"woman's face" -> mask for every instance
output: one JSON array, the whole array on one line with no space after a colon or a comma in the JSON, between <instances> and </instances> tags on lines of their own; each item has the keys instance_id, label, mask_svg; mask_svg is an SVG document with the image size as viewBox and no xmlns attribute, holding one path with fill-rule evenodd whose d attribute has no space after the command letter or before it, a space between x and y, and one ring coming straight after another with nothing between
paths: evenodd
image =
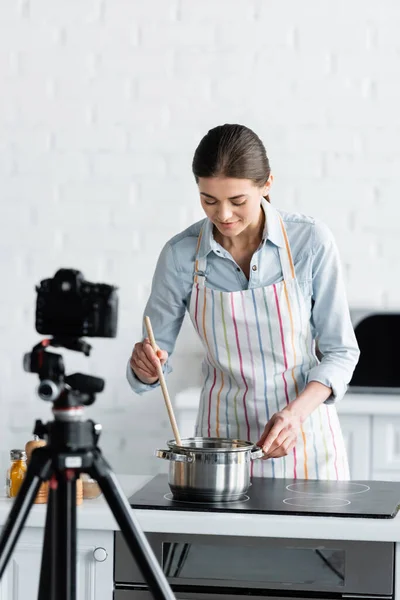
<instances>
[{"instance_id":1,"label":"woman's face","mask_svg":"<svg viewBox=\"0 0 400 600\"><path fill-rule=\"evenodd\" d=\"M240 234L251 224L257 225L260 217L260 205L261 197L268 195L272 180L272 174L264 186L259 187L250 180L224 177L213 177L199 178L198 184L202 206L207 216L223 236L234 237Z\"/></svg>"}]
</instances>

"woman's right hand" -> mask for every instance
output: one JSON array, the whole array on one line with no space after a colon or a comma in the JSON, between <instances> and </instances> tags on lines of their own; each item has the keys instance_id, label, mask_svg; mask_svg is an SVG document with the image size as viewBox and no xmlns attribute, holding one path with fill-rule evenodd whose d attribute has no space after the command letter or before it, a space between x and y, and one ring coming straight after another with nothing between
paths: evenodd
<instances>
[{"instance_id":1,"label":"woman's right hand","mask_svg":"<svg viewBox=\"0 0 400 600\"><path fill-rule=\"evenodd\" d=\"M149 385L155 383L158 379L157 365L160 363L164 365L168 358L168 352L157 347L157 353L155 353L147 337L143 342L136 343L133 350L130 361L130 365L132 370L138 379L144 383Z\"/></svg>"}]
</instances>

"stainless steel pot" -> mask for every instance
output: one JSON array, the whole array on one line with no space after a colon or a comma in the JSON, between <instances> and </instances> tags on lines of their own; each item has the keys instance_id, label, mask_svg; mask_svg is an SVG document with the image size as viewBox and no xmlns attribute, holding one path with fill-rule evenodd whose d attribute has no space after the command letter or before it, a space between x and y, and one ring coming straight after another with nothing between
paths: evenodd
<instances>
[{"instance_id":1,"label":"stainless steel pot","mask_svg":"<svg viewBox=\"0 0 400 600\"><path fill-rule=\"evenodd\" d=\"M167 442L168 450L156 450L156 456L170 461L169 470L169 486L173 495L174 499L183 501L208 502L234 501L243 498L250 485L250 464L253 459L260 458L263 454L262 450L250 442L235 439L195 437L182 439L182 446L177 446L174 439Z\"/></svg>"}]
</instances>

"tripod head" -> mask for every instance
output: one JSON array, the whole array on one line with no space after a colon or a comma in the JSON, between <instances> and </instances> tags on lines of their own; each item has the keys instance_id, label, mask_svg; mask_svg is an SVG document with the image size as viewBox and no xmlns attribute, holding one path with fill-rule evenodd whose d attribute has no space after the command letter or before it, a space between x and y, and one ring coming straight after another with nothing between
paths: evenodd
<instances>
[{"instance_id":1,"label":"tripod head","mask_svg":"<svg viewBox=\"0 0 400 600\"><path fill-rule=\"evenodd\" d=\"M76 269L58 269L53 278L42 280L36 288L37 293L36 312L36 330L41 334L53 336L43 340L24 356L23 365L25 371L37 373L39 377L38 396L43 399L54 402L54 413L74 408L92 404L95 400L95 394L104 390L104 380L77 372L66 377L64 363L60 354L45 351L49 346L66 348L75 351L81 352L86 356L90 356L91 346L81 338L85 336L98 337L115 337L117 330L118 297L116 287L102 283L92 283L85 280L83 274Z\"/></svg>"},{"instance_id":2,"label":"tripod head","mask_svg":"<svg viewBox=\"0 0 400 600\"><path fill-rule=\"evenodd\" d=\"M60 410L94 404L96 397L96 393L102 392L104 388L104 380L100 378L78 373L65 376L64 360L60 354L46 351L49 346L61 347L80 352L89 357L91 349L91 345L79 338L56 337L45 339L33 347L32 351L24 355L23 363L24 371L38 373L40 381L38 388L38 394L41 399L54 402L54 408Z\"/></svg>"}]
</instances>

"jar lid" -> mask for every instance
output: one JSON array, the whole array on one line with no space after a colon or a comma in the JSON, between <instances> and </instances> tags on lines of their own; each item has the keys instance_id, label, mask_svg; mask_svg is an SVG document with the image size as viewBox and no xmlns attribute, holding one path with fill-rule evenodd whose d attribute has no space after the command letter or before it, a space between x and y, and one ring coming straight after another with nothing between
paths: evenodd
<instances>
[{"instance_id":1,"label":"jar lid","mask_svg":"<svg viewBox=\"0 0 400 600\"><path fill-rule=\"evenodd\" d=\"M11 460L19 460L26 459L26 452L20 449L12 449L10 452L10 456Z\"/></svg>"}]
</instances>

